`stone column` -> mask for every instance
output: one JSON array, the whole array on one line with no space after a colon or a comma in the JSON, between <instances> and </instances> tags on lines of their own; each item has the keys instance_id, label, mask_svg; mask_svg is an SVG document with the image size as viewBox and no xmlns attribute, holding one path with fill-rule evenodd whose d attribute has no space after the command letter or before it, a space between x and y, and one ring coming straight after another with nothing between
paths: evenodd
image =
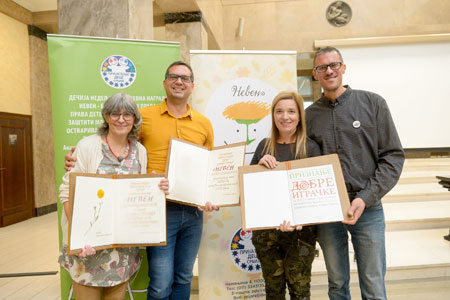
<instances>
[{"instance_id":1,"label":"stone column","mask_svg":"<svg viewBox=\"0 0 450 300\"><path fill-rule=\"evenodd\" d=\"M182 61L189 63L190 59L189 50L204 50L208 49L208 34L204 22L202 22L202 17L201 12L187 12L185 13L175 13L165 14L164 18L166 23L165 28L165 36L168 41L173 41L180 42L180 57Z\"/></svg>"},{"instance_id":2,"label":"stone column","mask_svg":"<svg viewBox=\"0 0 450 300\"><path fill-rule=\"evenodd\" d=\"M56 210L56 186L54 162L54 144L53 135L51 102L48 58L46 32L36 27L32 25L28 26L29 31L30 59L30 98L32 121L33 164L34 180L34 195L36 211L36 215L39 216Z\"/></svg>"},{"instance_id":3,"label":"stone column","mask_svg":"<svg viewBox=\"0 0 450 300\"><path fill-rule=\"evenodd\" d=\"M138 39L149 40L153 39L153 0L122 0L118 1L114 0L58 0L58 6L59 34L106 37Z\"/></svg>"}]
</instances>

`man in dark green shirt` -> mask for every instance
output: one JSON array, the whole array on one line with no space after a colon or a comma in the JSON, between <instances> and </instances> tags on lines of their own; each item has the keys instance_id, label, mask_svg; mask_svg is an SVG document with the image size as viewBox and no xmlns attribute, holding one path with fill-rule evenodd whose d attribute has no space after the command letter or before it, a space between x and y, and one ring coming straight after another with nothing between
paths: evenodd
<instances>
[{"instance_id":1,"label":"man in dark green shirt","mask_svg":"<svg viewBox=\"0 0 450 300\"><path fill-rule=\"evenodd\" d=\"M381 96L367 91L353 90L348 86L341 85L346 68L341 55L337 48L327 47L316 52L314 59L313 77L320 82L323 92L322 97L306 110L306 117L308 136L319 144L322 154L338 153L351 203L348 213L352 220L335 223L323 224L318 227L318 239L323 251L329 279L329 296L331 300L350 299L349 281L350 277L348 246L348 232L352 237L352 241L358 267L360 286L363 299L386 299L384 279L386 271L385 236L385 222L381 199L398 181L404 162L404 152L386 102Z\"/></svg>"}]
</instances>

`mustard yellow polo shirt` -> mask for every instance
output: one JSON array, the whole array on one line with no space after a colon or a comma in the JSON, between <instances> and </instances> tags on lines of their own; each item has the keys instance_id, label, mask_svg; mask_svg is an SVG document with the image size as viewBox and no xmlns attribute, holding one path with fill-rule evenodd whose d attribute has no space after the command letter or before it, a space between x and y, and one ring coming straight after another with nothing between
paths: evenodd
<instances>
[{"instance_id":1,"label":"mustard yellow polo shirt","mask_svg":"<svg viewBox=\"0 0 450 300\"><path fill-rule=\"evenodd\" d=\"M212 148L214 144L213 128L210 122L205 116L194 110L188 105L188 110L186 114L178 118L169 112L166 101L167 99L159 105L145 107L140 110L143 122L142 122L140 135L141 143L146 147L148 160L147 167L147 173L154 171L158 173L165 173L168 150L170 142L170 138L174 137L200 145Z\"/></svg>"}]
</instances>

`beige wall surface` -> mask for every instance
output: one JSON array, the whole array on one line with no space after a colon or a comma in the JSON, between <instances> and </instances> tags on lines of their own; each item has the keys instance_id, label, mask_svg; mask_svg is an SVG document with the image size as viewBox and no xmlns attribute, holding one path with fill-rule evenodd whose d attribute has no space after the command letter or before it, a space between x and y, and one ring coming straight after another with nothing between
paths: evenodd
<instances>
[{"instance_id":1,"label":"beige wall surface","mask_svg":"<svg viewBox=\"0 0 450 300\"><path fill-rule=\"evenodd\" d=\"M33 159L34 183L34 191L35 207L40 208L55 203L57 198L56 193L56 186L54 162L54 148L50 88L47 41L31 35L29 38L30 45L31 95L32 127Z\"/></svg>"},{"instance_id":2,"label":"beige wall surface","mask_svg":"<svg viewBox=\"0 0 450 300\"><path fill-rule=\"evenodd\" d=\"M0 73L0 111L19 114L31 115L30 98L30 79L29 44L28 29L26 25L0 12L0 57L2 57L2 70Z\"/></svg>"},{"instance_id":3,"label":"beige wall surface","mask_svg":"<svg viewBox=\"0 0 450 300\"><path fill-rule=\"evenodd\" d=\"M211 32L214 37L215 45L210 45L211 50L216 48L221 49L224 49L223 38L224 27L223 18L223 8L221 0L197 0L197 4L201 11L205 21ZM212 40L212 37L208 37L209 40Z\"/></svg>"},{"instance_id":4,"label":"beige wall surface","mask_svg":"<svg viewBox=\"0 0 450 300\"><path fill-rule=\"evenodd\" d=\"M388 0L368 1L348 0L344 1L352 8L352 19L348 25L341 27L335 27L329 24L326 18L326 9L334 0L251 1L247 0L242 1L222 0L223 6L223 49L272 50L296 50L300 52L314 52L313 40L386 36L409 35L440 33L450 33L450 1L444 0ZM236 35L240 17L245 19L242 38Z\"/></svg>"}]
</instances>

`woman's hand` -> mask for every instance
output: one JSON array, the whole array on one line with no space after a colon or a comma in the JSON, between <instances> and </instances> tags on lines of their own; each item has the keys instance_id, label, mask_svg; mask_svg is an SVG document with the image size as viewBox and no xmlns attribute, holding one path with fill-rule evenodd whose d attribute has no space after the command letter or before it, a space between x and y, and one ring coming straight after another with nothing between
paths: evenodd
<instances>
[{"instance_id":1,"label":"woman's hand","mask_svg":"<svg viewBox=\"0 0 450 300\"><path fill-rule=\"evenodd\" d=\"M86 258L84 257L89 256L96 254L96 250L89 245L85 245L82 249L82 252L78 254L77 255L82 258Z\"/></svg>"},{"instance_id":2,"label":"woman's hand","mask_svg":"<svg viewBox=\"0 0 450 300\"><path fill-rule=\"evenodd\" d=\"M278 229L283 232L291 232L295 230L301 230L302 228L302 226L301 225L295 226L291 226L289 221L284 220L283 223L281 223L279 228Z\"/></svg>"},{"instance_id":3,"label":"woman's hand","mask_svg":"<svg viewBox=\"0 0 450 300\"><path fill-rule=\"evenodd\" d=\"M168 195L169 193L169 182L167 178L163 178L165 179L162 179L158 185L158 186L160 189L161 190L166 194L164 195Z\"/></svg>"},{"instance_id":4,"label":"woman's hand","mask_svg":"<svg viewBox=\"0 0 450 300\"><path fill-rule=\"evenodd\" d=\"M263 165L268 168L272 169L278 166L279 163L278 162L274 156L267 154L263 156L258 163L258 164Z\"/></svg>"}]
</instances>

